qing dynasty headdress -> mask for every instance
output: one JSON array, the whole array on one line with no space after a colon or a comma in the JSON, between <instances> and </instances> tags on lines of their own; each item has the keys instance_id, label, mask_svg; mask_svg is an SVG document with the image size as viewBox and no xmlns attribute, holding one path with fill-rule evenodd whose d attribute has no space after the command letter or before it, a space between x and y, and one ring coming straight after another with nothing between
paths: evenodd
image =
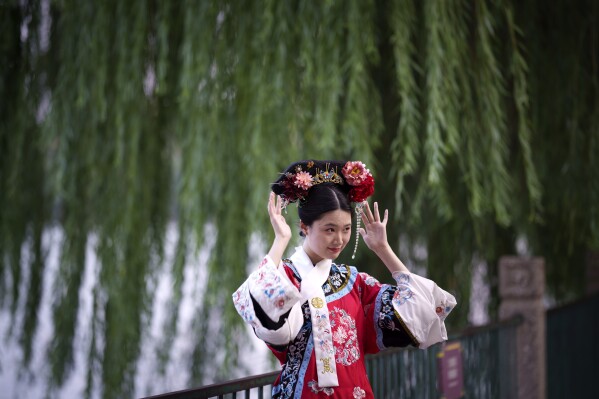
<instances>
[{"instance_id":1,"label":"qing dynasty headdress","mask_svg":"<svg viewBox=\"0 0 599 399\"><path fill-rule=\"evenodd\" d=\"M272 185L272 190L275 194L280 195L283 201L283 208L290 203L297 203L300 208L310 195L310 189L318 184L328 183L337 185L340 190L347 195L350 202L354 203L357 222L355 247L352 260L355 256L359 237L358 230L360 226L361 214L364 201L374 193L374 178L364 163L357 161L329 161L308 160L292 163Z\"/></svg>"}]
</instances>

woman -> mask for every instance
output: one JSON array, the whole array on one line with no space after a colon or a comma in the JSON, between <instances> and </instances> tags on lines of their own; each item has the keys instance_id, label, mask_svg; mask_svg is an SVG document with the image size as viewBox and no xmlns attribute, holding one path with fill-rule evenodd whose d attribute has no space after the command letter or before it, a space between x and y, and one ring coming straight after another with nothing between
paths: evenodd
<instances>
[{"instance_id":1,"label":"woman","mask_svg":"<svg viewBox=\"0 0 599 399\"><path fill-rule=\"evenodd\" d=\"M373 398L364 363L364 356L388 347L413 345L422 349L448 338L443 321L456 304L454 297L429 280L411 273L398 258L388 243L386 233L387 209L381 221L377 202L372 211L365 201L374 191L374 179L362 162L303 161L292 164L273 185L268 204L268 210L275 235L272 247L259 266L233 295L235 307L244 320L252 326L257 336L264 341L282 364L282 371L272 389L272 398ZM359 232L369 249L375 253L393 276L396 285L383 284L352 266L332 263L351 240L351 203L355 204ZM287 204L297 202L300 221L300 235L304 237L303 245L296 248L294 254L287 259L283 257L293 234L281 211Z\"/></svg>"}]
</instances>

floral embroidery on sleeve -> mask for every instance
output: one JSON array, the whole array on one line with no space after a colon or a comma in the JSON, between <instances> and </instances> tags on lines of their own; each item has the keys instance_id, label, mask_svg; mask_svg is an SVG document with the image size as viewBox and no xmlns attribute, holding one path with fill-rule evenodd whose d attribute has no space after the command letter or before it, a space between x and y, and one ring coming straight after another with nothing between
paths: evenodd
<instances>
[{"instance_id":1,"label":"floral embroidery on sleeve","mask_svg":"<svg viewBox=\"0 0 599 399\"><path fill-rule=\"evenodd\" d=\"M270 300L270 302L274 308L281 309L285 307L286 303L293 299L295 296L292 292L288 292L282 282L281 276L276 271L276 269L264 267L268 262L267 258L264 258L258 270L250 275L249 280L254 287L260 287L262 295ZM268 314L269 309L265 309Z\"/></svg>"},{"instance_id":2,"label":"floral embroidery on sleeve","mask_svg":"<svg viewBox=\"0 0 599 399\"><path fill-rule=\"evenodd\" d=\"M244 284L233 294L233 298L234 304L238 312L245 322L252 325L255 325L254 316L254 312L253 307L250 302L251 302L249 293L248 288L246 284Z\"/></svg>"},{"instance_id":3,"label":"floral embroidery on sleeve","mask_svg":"<svg viewBox=\"0 0 599 399\"><path fill-rule=\"evenodd\" d=\"M385 289L381 295L380 309L378 319L378 327L384 330L393 331L401 331L398 324L396 326L394 315L394 309L392 303L394 296L393 291L389 289Z\"/></svg>"},{"instance_id":4,"label":"floral embroidery on sleeve","mask_svg":"<svg viewBox=\"0 0 599 399\"><path fill-rule=\"evenodd\" d=\"M444 321L447 316L451 311L452 310L452 306L448 306L447 301L441 301L439 305L437 305L436 309L436 313L438 317L439 317L441 321Z\"/></svg>"},{"instance_id":5,"label":"floral embroidery on sleeve","mask_svg":"<svg viewBox=\"0 0 599 399\"><path fill-rule=\"evenodd\" d=\"M252 272L248 278L238 289L233 295L234 306L245 322L255 327L261 325L257 319L252 301L253 297L266 314L273 320L278 320L280 316L290 309L300 298L299 292L295 286L287 280L284 272L279 271L276 266L265 257L256 271Z\"/></svg>"},{"instance_id":6,"label":"floral embroidery on sleeve","mask_svg":"<svg viewBox=\"0 0 599 399\"><path fill-rule=\"evenodd\" d=\"M403 273L395 277L394 277L397 283L397 289L393 297L393 305L400 306L405 303L409 300L414 297L414 293L411 289L410 280L410 274Z\"/></svg>"},{"instance_id":7,"label":"floral embroidery on sleeve","mask_svg":"<svg viewBox=\"0 0 599 399\"><path fill-rule=\"evenodd\" d=\"M365 284L372 287L376 286L377 284L380 285L380 282L375 278L367 274L368 273L360 273L360 274L364 280Z\"/></svg>"},{"instance_id":8,"label":"floral embroidery on sleeve","mask_svg":"<svg viewBox=\"0 0 599 399\"><path fill-rule=\"evenodd\" d=\"M259 268L261 268L267 264L268 262L268 260L265 256L261 262L259 266Z\"/></svg>"}]
</instances>

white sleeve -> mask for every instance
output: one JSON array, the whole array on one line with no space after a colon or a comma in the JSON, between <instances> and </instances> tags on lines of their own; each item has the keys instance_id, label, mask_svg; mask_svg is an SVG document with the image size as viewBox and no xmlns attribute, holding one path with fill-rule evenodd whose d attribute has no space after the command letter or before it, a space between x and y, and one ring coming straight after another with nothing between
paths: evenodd
<instances>
[{"instance_id":1,"label":"white sleeve","mask_svg":"<svg viewBox=\"0 0 599 399\"><path fill-rule=\"evenodd\" d=\"M278 330L271 330L265 327L258 321L258 325L254 326L254 331L259 338L267 343L277 345L285 345L292 341L297 335L303 324L304 319L300 302L297 302L292 308L283 325Z\"/></svg>"},{"instance_id":2,"label":"white sleeve","mask_svg":"<svg viewBox=\"0 0 599 399\"><path fill-rule=\"evenodd\" d=\"M253 327L258 337L266 342L277 345L282 345L291 341L297 334L303 323L303 317L300 300L301 296L298 290L289 280L283 271L275 265L271 258L267 255L257 270L251 273L247 280L243 283L233 295L233 301L236 309L245 322ZM252 301L252 297L273 322L277 322L281 316L290 311L284 324L278 330L271 330L262 325L256 314Z\"/></svg>"},{"instance_id":3,"label":"white sleeve","mask_svg":"<svg viewBox=\"0 0 599 399\"><path fill-rule=\"evenodd\" d=\"M447 340L447 334L444 320L451 311L457 304L454 296L439 287L433 281L412 273L394 272L393 277L397 283L397 290L394 295L392 302L395 310L405 325L417 340L419 344L419 348L424 349L436 343Z\"/></svg>"}]
</instances>

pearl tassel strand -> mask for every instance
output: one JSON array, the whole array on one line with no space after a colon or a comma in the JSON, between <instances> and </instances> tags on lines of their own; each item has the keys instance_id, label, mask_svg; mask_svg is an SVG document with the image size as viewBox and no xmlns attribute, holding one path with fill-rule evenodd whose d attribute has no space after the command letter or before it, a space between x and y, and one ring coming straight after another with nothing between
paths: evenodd
<instances>
[{"instance_id":1,"label":"pearl tassel strand","mask_svg":"<svg viewBox=\"0 0 599 399\"><path fill-rule=\"evenodd\" d=\"M355 210L356 216L356 234L354 250L352 255L352 259L355 259L356 254L359 241L359 236L360 236L359 232L361 221L361 215L364 204L364 202L363 202L356 204Z\"/></svg>"}]
</instances>

